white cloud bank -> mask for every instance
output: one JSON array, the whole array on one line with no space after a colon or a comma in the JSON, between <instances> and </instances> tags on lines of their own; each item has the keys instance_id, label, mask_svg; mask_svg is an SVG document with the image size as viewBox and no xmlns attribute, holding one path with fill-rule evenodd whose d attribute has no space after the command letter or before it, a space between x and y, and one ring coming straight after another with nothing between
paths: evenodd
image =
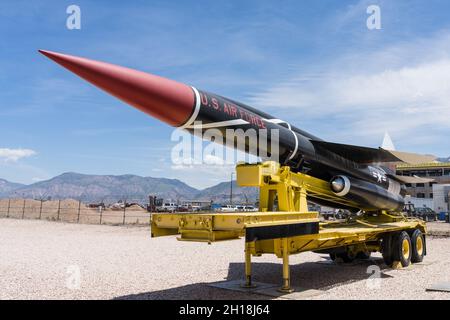
<instances>
[{"instance_id":1,"label":"white cloud bank","mask_svg":"<svg viewBox=\"0 0 450 320\"><path fill-rule=\"evenodd\" d=\"M29 149L18 149L0 148L0 158L1 160L15 162L23 158L29 157L34 155L37 153L33 150Z\"/></svg>"}]
</instances>

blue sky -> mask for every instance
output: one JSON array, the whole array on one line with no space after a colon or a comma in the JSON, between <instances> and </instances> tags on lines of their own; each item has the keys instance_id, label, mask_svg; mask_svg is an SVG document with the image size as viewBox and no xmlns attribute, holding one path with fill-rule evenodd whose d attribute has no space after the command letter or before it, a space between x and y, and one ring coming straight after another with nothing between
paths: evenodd
<instances>
[{"instance_id":1,"label":"blue sky","mask_svg":"<svg viewBox=\"0 0 450 320\"><path fill-rule=\"evenodd\" d=\"M206 187L229 178L231 168L192 167L181 170L171 164L170 151L175 144L170 139L173 129L145 115L86 83L37 53L40 48L88 57L146 71L170 78L253 105L327 140L378 147L385 131L389 132L398 150L450 156L450 66L450 2L444 1L171 1L9 1L2 0L0 13L0 98L0 177L15 182L30 183L70 171L94 174L135 174L146 176L177 178L196 187ZM66 7L76 3L81 9L81 30L67 30L66 25ZM366 27L367 7L374 4L381 8L381 30L370 30Z\"/></svg>"}]
</instances>

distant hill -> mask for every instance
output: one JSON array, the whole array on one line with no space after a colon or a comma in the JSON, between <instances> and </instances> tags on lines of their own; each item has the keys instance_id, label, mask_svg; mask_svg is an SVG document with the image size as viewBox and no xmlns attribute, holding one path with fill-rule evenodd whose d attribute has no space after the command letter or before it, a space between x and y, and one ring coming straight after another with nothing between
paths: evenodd
<instances>
[{"instance_id":1,"label":"distant hill","mask_svg":"<svg viewBox=\"0 0 450 320\"><path fill-rule=\"evenodd\" d=\"M217 203L229 203L230 199L230 182L223 182L214 186L201 190L196 198L210 199ZM255 202L258 196L258 189L249 187L238 187L235 180L233 183L233 204L240 203Z\"/></svg>"},{"instance_id":2,"label":"distant hill","mask_svg":"<svg viewBox=\"0 0 450 320\"><path fill-rule=\"evenodd\" d=\"M113 202L125 199L129 202L136 202L147 203L149 195L155 195L166 200L212 200L217 203L228 203L230 195L230 182L223 182L212 187L201 190L196 189L177 179L145 177L134 175L89 175L69 172L62 174L51 179L27 185L12 183L5 180L0 180L0 197L44 199L66 199L70 198L87 202ZM239 188L234 181L233 186L233 203L255 202L257 196L257 188Z\"/></svg>"},{"instance_id":3,"label":"distant hill","mask_svg":"<svg viewBox=\"0 0 450 320\"><path fill-rule=\"evenodd\" d=\"M448 158L438 158L435 160L442 162L450 162L450 157L446 157Z\"/></svg>"},{"instance_id":4,"label":"distant hill","mask_svg":"<svg viewBox=\"0 0 450 320\"><path fill-rule=\"evenodd\" d=\"M11 192L15 190L25 186L25 185L17 183L10 182L6 180L2 179L0 179L0 196L9 194Z\"/></svg>"}]
</instances>

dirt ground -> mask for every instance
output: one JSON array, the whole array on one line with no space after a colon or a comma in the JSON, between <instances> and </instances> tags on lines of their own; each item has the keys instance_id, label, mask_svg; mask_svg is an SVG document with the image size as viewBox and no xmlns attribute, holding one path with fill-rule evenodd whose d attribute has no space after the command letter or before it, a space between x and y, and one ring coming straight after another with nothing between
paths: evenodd
<instances>
[{"instance_id":1,"label":"dirt ground","mask_svg":"<svg viewBox=\"0 0 450 320\"><path fill-rule=\"evenodd\" d=\"M227 299L274 299L269 296L252 293L245 293L210 287L210 284L226 280L239 280L244 278L243 240L221 242L210 245L199 243L177 241L174 236L151 239L148 227L134 227L78 224L37 220L0 219L0 299ZM426 288L438 282L450 282L450 238L428 238L428 254L422 264L400 270L387 269L378 253L370 261L361 261L346 265L339 265L329 261L325 255L307 253L291 256L291 267L292 285L308 289L321 290L310 299L450 299L450 293L427 292ZM274 256L265 255L253 259L254 281L280 285L281 277L281 261ZM373 270L379 271L379 280L373 281Z\"/></svg>"}]
</instances>

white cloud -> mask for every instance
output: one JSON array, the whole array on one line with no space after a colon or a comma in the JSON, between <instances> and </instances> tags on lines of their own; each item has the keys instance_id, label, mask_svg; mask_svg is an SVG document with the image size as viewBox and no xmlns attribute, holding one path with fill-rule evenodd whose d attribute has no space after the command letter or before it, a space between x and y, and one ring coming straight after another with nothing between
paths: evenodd
<instances>
[{"instance_id":1,"label":"white cloud","mask_svg":"<svg viewBox=\"0 0 450 320\"><path fill-rule=\"evenodd\" d=\"M10 161L15 162L19 160L20 159L32 156L36 154L36 152L32 150L28 149L18 149L0 148L0 159L2 159L5 161Z\"/></svg>"}]
</instances>

